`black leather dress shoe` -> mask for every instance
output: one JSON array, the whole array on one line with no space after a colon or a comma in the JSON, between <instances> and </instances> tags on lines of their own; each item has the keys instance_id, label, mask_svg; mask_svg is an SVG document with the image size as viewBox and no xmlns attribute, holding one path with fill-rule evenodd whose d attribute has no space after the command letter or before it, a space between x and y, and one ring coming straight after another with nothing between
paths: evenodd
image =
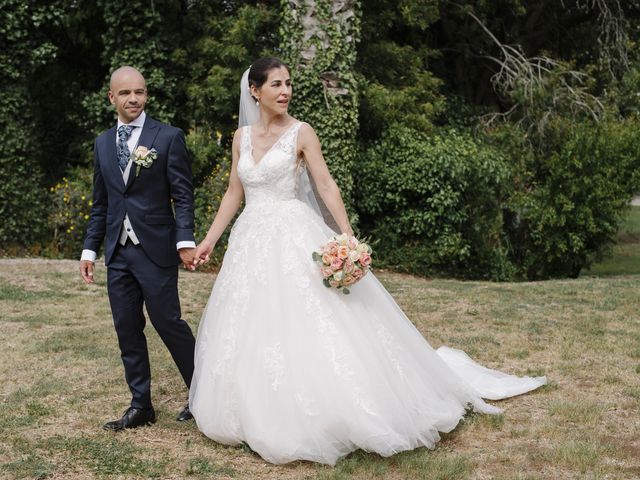
<instances>
[{"instance_id":1,"label":"black leather dress shoe","mask_svg":"<svg viewBox=\"0 0 640 480\"><path fill-rule=\"evenodd\" d=\"M194 418L193 417L193 416L191 412L190 413L189 405L186 405L182 411L180 412L176 418L177 421L186 421Z\"/></svg>"},{"instance_id":2,"label":"black leather dress shoe","mask_svg":"<svg viewBox=\"0 0 640 480\"><path fill-rule=\"evenodd\" d=\"M124 413L122 417L118 420L108 422L103 425L103 428L107 430L118 431L129 428L134 428L155 423L156 419L154 408L146 409L141 409L130 407Z\"/></svg>"}]
</instances>

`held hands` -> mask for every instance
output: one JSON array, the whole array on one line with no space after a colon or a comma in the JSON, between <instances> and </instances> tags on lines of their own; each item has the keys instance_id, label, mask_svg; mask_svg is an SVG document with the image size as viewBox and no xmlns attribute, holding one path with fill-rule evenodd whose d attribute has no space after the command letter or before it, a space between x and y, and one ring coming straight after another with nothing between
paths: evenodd
<instances>
[{"instance_id":1,"label":"held hands","mask_svg":"<svg viewBox=\"0 0 640 480\"><path fill-rule=\"evenodd\" d=\"M194 271L199 265L196 261L195 252L196 248L181 248L178 252L181 260L185 269L188 270Z\"/></svg>"},{"instance_id":2,"label":"held hands","mask_svg":"<svg viewBox=\"0 0 640 480\"><path fill-rule=\"evenodd\" d=\"M215 244L210 244L205 240L195 248L184 248L179 250L180 257L185 269L193 271L200 266L208 262L210 258L210 255L214 248Z\"/></svg>"},{"instance_id":3,"label":"held hands","mask_svg":"<svg viewBox=\"0 0 640 480\"><path fill-rule=\"evenodd\" d=\"M207 263L210 259L210 255L213 250L215 246L215 243L210 243L205 239L199 244L195 250L194 256L196 261L198 262L197 266Z\"/></svg>"}]
</instances>

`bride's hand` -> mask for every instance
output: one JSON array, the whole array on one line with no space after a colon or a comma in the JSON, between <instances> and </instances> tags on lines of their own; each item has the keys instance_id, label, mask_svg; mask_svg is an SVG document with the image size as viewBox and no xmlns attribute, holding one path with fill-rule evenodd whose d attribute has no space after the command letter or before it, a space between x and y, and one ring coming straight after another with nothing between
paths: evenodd
<instances>
[{"instance_id":1,"label":"bride's hand","mask_svg":"<svg viewBox=\"0 0 640 480\"><path fill-rule=\"evenodd\" d=\"M210 243L205 239L197 246L194 255L195 262L197 262L197 266L207 263L210 259L210 255L213 250L215 246L215 243Z\"/></svg>"}]
</instances>

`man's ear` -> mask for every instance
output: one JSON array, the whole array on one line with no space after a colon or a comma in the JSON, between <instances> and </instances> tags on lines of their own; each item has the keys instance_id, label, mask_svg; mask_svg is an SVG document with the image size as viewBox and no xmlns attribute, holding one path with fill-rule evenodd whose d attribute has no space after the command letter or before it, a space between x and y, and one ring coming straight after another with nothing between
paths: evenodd
<instances>
[{"instance_id":1,"label":"man's ear","mask_svg":"<svg viewBox=\"0 0 640 480\"><path fill-rule=\"evenodd\" d=\"M112 105L115 105L115 98L113 93L110 89L108 92L108 96L109 100Z\"/></svg>"}]
</instances>

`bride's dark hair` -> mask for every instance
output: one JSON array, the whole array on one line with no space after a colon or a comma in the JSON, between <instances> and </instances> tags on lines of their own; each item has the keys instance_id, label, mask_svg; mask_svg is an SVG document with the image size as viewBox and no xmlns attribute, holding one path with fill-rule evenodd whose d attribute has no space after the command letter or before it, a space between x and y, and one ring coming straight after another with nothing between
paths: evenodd
<instances>
[{"instance_id":1,"label":"bride's dark hair","mask_svg":"<svg viewBox=\"0 0 640 480\"><path fill-rule=\"evenodd\" d=\"M254 61L251 66L249 71L248 78L249 85L259 88L267 81L269 71L276 68L284 67L290 72L289 67L281 60L275 57L264 57Z\"/></svg>"}]
</instances>

